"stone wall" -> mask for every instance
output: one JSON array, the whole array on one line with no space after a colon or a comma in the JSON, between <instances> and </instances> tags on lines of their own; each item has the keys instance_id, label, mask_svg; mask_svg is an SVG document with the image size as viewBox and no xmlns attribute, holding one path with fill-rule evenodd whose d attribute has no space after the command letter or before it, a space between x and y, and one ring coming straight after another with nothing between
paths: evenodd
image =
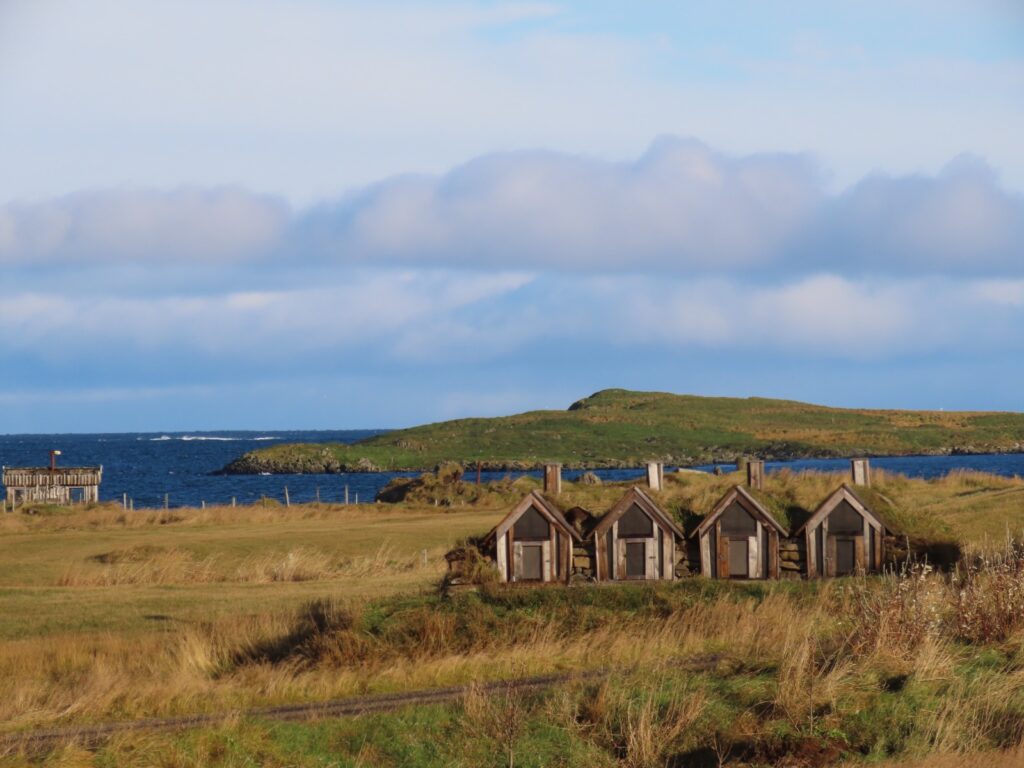
<instances>
[{"instance_id":1,"label":"stone wall","mask_svg":"<svg viewBox=\"0 0 1024 768\"><path fill-rule=\"evenodd\" d=\"M805 577L807 573L807 562L806 543L804 537L781 539L779 545L780 550L779 561L779 577L785 579L796 579Z\"/></svg>"},{"instance_id":2,"label":"stone wall","mask_svg":"<svg viewBox=\"0 0 1024 768\"><path fill-rule=\"evenodd\" d=\"M594 551L593 546L586 543L574 543L572 558L572 564L571 579L576 580L585 580L590 581L595 579L595 574Z\"/></svg>"}]
</instances>

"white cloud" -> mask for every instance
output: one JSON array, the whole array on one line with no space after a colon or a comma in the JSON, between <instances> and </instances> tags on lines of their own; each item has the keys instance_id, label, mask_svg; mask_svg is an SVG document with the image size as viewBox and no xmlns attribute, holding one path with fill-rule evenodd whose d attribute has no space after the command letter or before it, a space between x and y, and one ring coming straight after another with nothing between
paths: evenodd
<instances>
[{"instance_id":1,"label":"white cloud","mask_svg":"<svg viewBox=\"0 0 1024 768\"><path fill-rule=\"evenodd\" d=\"M767 285L724 279L673 279L631 278L616 285L606 280L596 291L606 308L597 320L617 342L683 349L729 349L753 353L767 351L852 359L882 358L902 353L918 354L957 343L977 321L966 321L964 305L977 305L974 297L943 282L937 284L912 280L872 282L846 279L836 275L819 274Z\"/></svg>"},{"instance_id":2,"label":"white cloud","mask_svg":"<svg viewBox=\"0 0 1024 768\"><path fill-rule=\"evenodd\" d=\"M827 260L849 270L923 272L1019 272L1024 269L1024 197L1003 189L992 169L979 158L962 156L947 165L937 177L892 177L875 174L832 200L809 229L804 247L808 262Z\"/></svg>"},{"instance_id":3,"label":"white cloud","mask_svg":"<svg viewBox=\"0 0 1024 768\"><path fill-rule=\"evenodd\" d=\"M228 260L253 260L265 256L286 230L291 213L281 200L233 189L183 189L172 191L125 189L84 192L38 203L13 203L0 207L0 263L34 263L79 261L91 266L106 261L130 262Z\"/></svg>"},{"instance_id":4,"label":"white cloud","mask_svg":"<svg viewBox=\"0 0 1024 768\"><path fill-rule=\"evenodd\" d=\"M935 177L874 175L838 195L826 192L822 174L807 156L778 154L731 157L694 140L662 138L633 163L611 163L588 157L547 152L488 154L438 176L402 176L353 193L340 201L293 214L282 200L231 189L159 191L122 189L81 193L49 201L0 205L0 264L206 262L268 261L281 268L324 265L573 271L579 273L665 270L676 273L735 274L751 271L783 273L1012 275L1024 272L1024 197L1005 190L990 167L976 158L960 157Z\"/></svg>"},{"instance_id":5,"label":"white cloud","mask_svg":"<svg viewBox=\"0 0 1024 768\"><path fill-rule=\"evenodd\" d=\"M934 178L873 176L837 195L827 194L821 173L808 157L797 155L757 155L735 158L714 151L697 141L665 138L633 163L609 163L589 158L537 152L485 156L438 177L398 177L346 199L341 205L319 207L298 219L296 241L309 250L342 261L471 267L519 267L581 271L659 269L724 274L753 269L858 274L1020 273L1024 268L1024 197L1005 190L991 168L977 158L959 157Z\"/></svg>"},{"instance_id":6,"label":"white cloud","mask_svg":"<svg viewBox=\"0 0 1024 768\"><path fill-rule=\"evenodd\" d=\"M350 273L343 283L312 288L219 293L147 300L108 296L13 294L0 304L0 355L28 356L46 362L162 360L181 360L186 367L213 365L220 371L235 363L300 364L352 356L403 366L511 359L541 351L554 353L563 347L605 349L638 346L662 351L715 350L854 360L879 360L972 348L1019 346L1021 287L984 281L918 280L854 280L824 273L765 285L731 279L638 276L606 277L535 276L511 273L373 270Z\"/></svg>"},{"instance_id":7,"label":"white cloud","mask_svg":"<svg viewBox=\"0 0 1024 768\"><path fill-rule=\"evenodd\" d=\"M354 272L342 285L256 292L184 295L152 299L103 296L27 293L9 295L0 305L0 351L27 353L50 360L86 358L101 354L165 351L174 356L278 362L333 351L370 346L392 351L399 358L413 354L405 340L405 334L440 333L454 312L518 289L530 281L528 275L503 273L454 276L434 273L382 272Z\"/></svg>"},{"instance_id":8,"label":"white cloud","mask_svg":"<svg viewBox=\"0 0 1024 768\"><path fill-rule=\"evenodd\" d=\"M985 302L996 306L1019 307L1024 307L1024 280L988 280L975 282L972 287L972 295Z\"/></svg>"},{"instance_id":9,"label":"white cloud","mask_svg":"<svg viewBox=\"0 0 1024 768\"><path fill-rule=\"evenodd\" d=\"M732 267L765 263L814 209L821 193L816 170L807 159L794 156L757 156L735 159L718 154L696 141L663 139L633 164L610 164L586 158L538 152L488 156L466 164L439 178L401 178L379 185L338 207L315 210L299 227L311 231L314 246L343 258L468 266L507 264L574 269L641 268L654 265L727 269Z\"/></svg>"}]
</instances>

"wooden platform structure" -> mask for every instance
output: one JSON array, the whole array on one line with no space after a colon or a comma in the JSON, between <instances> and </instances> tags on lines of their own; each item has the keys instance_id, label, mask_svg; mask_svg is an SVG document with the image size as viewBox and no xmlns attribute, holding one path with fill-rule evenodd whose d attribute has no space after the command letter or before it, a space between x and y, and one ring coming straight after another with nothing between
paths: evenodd
<instances>
[{"instance_id":1,"label":"wooden platform structure","mask_svg":"<svg viewBox=\"0 0 1024 768\"><path fill-rule=\"evenodd\" d=\"M59 504L99 502L99 486L102 480L103 466L96 467L2 467L2 481L6 491L6 502L13 508L20 504L35 502Z\"/></svg>"}]
</instances>

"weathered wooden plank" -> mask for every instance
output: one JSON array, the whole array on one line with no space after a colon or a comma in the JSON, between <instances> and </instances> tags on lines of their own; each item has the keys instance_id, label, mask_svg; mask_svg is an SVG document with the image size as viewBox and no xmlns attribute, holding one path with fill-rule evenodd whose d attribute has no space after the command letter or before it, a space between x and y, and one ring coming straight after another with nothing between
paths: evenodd
<instances>
[{"instance_id":1,"label":"weathered wooden plank","mask_svg":"<svg viewBox=\"0 0 1024 768\"><path fill-rule=\"evenodd\" d=\"M730 575L729 560L728 554L729 542L727 537L723 537L720 522L716 522L715 528L717 553L716 552L717 566L717 574L718 578L728 579Z\"/></svg>"},{"instance_id":2,"label":"weathered wooden plank","mask_svg":"<svg viewBox=\"0 0 1024 768\"><path fill-rule=\"evenodd\" d=\"M768 529L768 568L769 570L768 577L774 579L779 579L779 537L778 532L773 529Z\"/></svg>"},{"instance_id":3,"label":"weathered wooden plank","mask_svg":"<svg viewBox=\"0 0 1024 768\"><path fill-rule=\"evenodd\" d=\"M499 573L499 581L504 582L509 581L507 544L506 537L507 536L503 535L497 539L496 547L497 565Z\"/></svg>"}]
</instances>

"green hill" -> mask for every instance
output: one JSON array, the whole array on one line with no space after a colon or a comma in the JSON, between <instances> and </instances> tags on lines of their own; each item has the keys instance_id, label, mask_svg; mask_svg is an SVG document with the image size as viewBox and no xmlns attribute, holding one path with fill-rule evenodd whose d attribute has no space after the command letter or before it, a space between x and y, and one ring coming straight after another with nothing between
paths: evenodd
<instances>
[{"instance_id":1,"label":"green hill","mask_svg":"<svg viewBox=\"0 0 1024 768\"><path fill-rule=\"evenodd\" d=\"M1004 452L1024 452L1024 414L1010 413L838 409L784 400L721 398L614 390L604 390L577 402L565 411L535 411L506 417L453 420L385 433L354 444L288 444L249 452L223 469L228 474L291 473L429 469L443 461L457 461L493 469L534 468L548 461L560 461L568 467L625 467L657 459L669 464L688 465L734 460L743 454L773 460L806 457Z\"/></svg>"}]
</instances>

